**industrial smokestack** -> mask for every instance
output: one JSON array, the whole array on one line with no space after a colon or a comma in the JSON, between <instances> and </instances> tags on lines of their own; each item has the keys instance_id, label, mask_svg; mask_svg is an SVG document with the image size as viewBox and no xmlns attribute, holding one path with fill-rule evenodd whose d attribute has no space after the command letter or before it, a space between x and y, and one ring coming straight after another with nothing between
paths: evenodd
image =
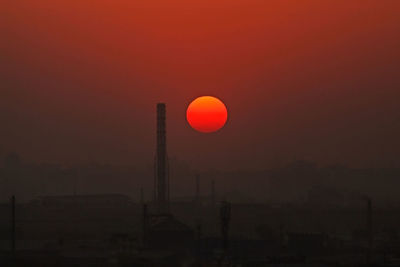
<instances>
[{"instance_id":1,"label":"industrial smokestack","mask_svg":"<svg viewBox=\"0 0 400 267\"><path fill-rule=\"evenodd\" d=\"M168 169L167 159L166 142L166 107L164 103L157 103L157 144L156 167L156 176L155 187L157 208L159 213L164 213L168 212L169 206L169 192Z\"/></svg>"}]
</instances>

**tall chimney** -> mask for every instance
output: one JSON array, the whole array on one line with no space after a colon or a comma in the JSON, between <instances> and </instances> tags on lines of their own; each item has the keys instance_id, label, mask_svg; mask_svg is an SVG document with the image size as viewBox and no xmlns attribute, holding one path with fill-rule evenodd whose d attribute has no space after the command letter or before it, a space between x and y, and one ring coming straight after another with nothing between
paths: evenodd
<instances>
[{"instance_id":1,"label":"tall chimney","mask_svg":"<svg viewBox=\"0 0 400 267\"><path fill-rule=\"evenodd\" d=\"M155 187L157 208L159 213L164 213L168 212L169 207L168 202L169 202L168 181L167 160L166 141L166 107L164 103L157 103L157 144L156 167L156 183Z\"/></svg>"}]
</instances>

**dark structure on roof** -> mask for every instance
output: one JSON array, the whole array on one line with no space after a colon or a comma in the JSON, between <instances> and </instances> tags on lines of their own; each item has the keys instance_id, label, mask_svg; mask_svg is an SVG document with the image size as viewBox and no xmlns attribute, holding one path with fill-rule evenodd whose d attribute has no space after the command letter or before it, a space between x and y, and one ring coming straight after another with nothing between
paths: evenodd
<instances>
[{"instance_id":1,"label":"dark structure on roof","mask_svg":"<svg viewBox=\"0 0 400 267\"><path fill-rule=\"evenodd\" d=\"M147 241L149 246L155 248L168 248L185 249L189 248L193 245L194 241L194 231L190 227L174 218L172 215L166 215L164 216L151 216L149 219L149 229L147 235Z\"/></svg>"}]
</instances>

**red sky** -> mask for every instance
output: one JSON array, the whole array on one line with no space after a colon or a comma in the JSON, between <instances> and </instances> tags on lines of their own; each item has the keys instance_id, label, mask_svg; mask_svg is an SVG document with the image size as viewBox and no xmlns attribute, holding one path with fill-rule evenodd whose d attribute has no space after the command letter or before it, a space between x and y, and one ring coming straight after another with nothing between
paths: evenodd
<instances>
[{"instance_id":1,"label":"red sky","mask_svg":"<svg viewBox=\"0 0 400 267\"><path fill-rule=\"evenodd\" d=\"M323 1L209 0L197 1L171 0L109 1L25 0L4 2L1 50L0 103L0 154L15 150L28 160L74 163L92 161L127 164L147 164L153 160L155 143L155 104L160 101L167 102L169 154L185 160L197 168L263 168L272 164L293 159L309 159L325 164L338 162L361 166L398 164L400 156L400 113L398 101L400 93L400 0ZM186 106L199 95L215 95L224 101L229 111L229 121L223 130L209 135L194 132L185 120Z\"/></svg>"}]
</instances>

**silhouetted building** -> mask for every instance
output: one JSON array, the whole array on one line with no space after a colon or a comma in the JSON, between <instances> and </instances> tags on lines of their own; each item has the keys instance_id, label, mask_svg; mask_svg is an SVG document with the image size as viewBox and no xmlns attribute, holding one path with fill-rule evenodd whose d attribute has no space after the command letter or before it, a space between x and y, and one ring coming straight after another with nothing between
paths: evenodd
<instances>
[{"instance_id":1,"label":"silhouetted building","mask_svg":"<svg viewBox=\"0 0 400 267\"><path fill-rule=\"evenodd\" d=\"M185 224L177 220L171 215L164 216L154 216L150 217L149 222L149 228L147 234L147 241L149 246L155 248L179 248L184 249L191 248L194 243L194 231L189 227Z\"/></svg>"}]
</instances>

